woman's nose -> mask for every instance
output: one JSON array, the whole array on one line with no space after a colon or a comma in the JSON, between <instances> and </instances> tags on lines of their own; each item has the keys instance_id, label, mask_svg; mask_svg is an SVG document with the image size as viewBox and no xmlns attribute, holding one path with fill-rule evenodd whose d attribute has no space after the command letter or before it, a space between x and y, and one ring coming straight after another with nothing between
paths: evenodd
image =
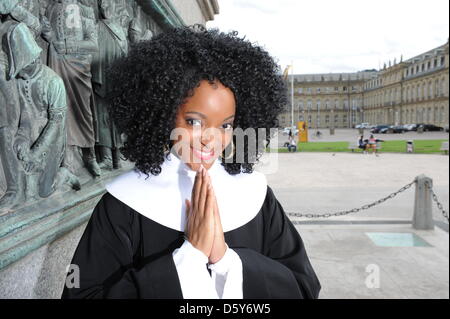
<instances>
[{"instance_id":1,"label":"woman's nose","mask_svg":"<svg viewBox=\"0 0 450 319\"><path fill-rule=\"evenodd\" d=\"M218 129L212 128L206 128L202 133L201 140L201 144L207 148L213 148L215 144L215 142L220 140L220 132Z\"/></svg>"}]
</instances>

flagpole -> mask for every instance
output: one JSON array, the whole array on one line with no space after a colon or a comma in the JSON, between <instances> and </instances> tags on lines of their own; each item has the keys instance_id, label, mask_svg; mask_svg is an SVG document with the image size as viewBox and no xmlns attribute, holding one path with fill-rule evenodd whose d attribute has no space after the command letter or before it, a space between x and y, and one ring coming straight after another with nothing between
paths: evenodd
<instances>
[{"instance_id":1,"label":"flagpole","mask_svg":"<svg viewBox=\"0 0 450 319\"><path fill-rule=\"evenodd\" d=\"M294 70L293 62L292 60L291 63L291 129L293 129L294 123L294 75L293 68Z\"/></svg>"}]
</instances>

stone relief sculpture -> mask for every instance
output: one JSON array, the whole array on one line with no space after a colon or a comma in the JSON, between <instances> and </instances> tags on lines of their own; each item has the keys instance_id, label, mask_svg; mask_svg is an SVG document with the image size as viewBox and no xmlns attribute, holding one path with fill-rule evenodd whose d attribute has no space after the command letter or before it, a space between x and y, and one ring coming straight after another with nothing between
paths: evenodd
<instances>
[{"instance_id":1,"label":"stone relief sculpture","mask_svg":"<svg viewBox=\"0 0 450 319\"><path fill-rule=\"evenodd\" d=\"M49 196L60 186L66 182L75 189L80 189L80 184L77 178L64 167L60 167L64 156L66 144L66 134L65 119L67 107L65 87L61 79L54 71L41 63L40 54L42 50L35 41L28 27L24 23L11 25L7 33L7 40L6 44L9 63L9 78L17 78L19 91L20 111L20 118L18 132L13 144L13 150L20 161L26 178L24 187L26 200Z\"/></svg>"},{"instance_id":2,"label":"stone relief sculpture","mask_svg":"<svg viewBox=\"0 0 450 319\"><path fill-rule=\"evenodd\" d=\"M0 201L0 207L14 207L24 199L21 193L24 182L20 173L19 166L19 161L16 154L13 151L13 140L17 133L20 116L20 110L17 103L18 99L18 93L16 79L7 79L7 73L9 68L7 54L0 48L0 158L5 179L2 186L7 188ZM0 41L2 42L10 25L17 22L11 20L4 22L0 21ZM0 12L6 13L5 7L1 8L0 4Z\"/></svg>"},{"instance_id":3,"label":"stone relief sculpture","mask_svg":"<svg viewBox=\"0 0 450 319\"><path fill-rule=\"evenodd\" d=\"M149 40L153 37L153 33L149 27L147 19L144 18L145 14L140 6L137 6L135 16L130 24L129 31L129 38L132 43L140 42L141 41Z\"/></svg>"},{"instance_id":4,"label":"stone relief sculpture","mask_svg":"<svg viewBox=\"0 0 450 319\"><path fill-rule=\"evenodd\" d=\"M34 15L30 12L22 5L22 1L16 0L2 0L0 3L0 14L7 15L7 18L16 20L17 21L25 23L28 27L34 33L35 37L40 36L41 32L41 25L39 19L39 17Z\"/></svg>"},{"instance_id":5,"label":"stone relief sculpture","mask_svg":"<svg viewBox=\"0 0 450 319\"><path fill-rule=\"evenodd\" d=\"M42 16L44 15L48 4L47 0L20 0L20 6L21 6L35 17L40 21ZM44 65L47 65L48 48L48 44L41 36L40 32L37 36L36 41L39 46L42 50L41 56L41 60Z\"/></svg>"},{"instance_id":6,"label":"stone relief sculpture","mask_svg":"<svg viewBox=\"0 0 450 319\"><path fill-rule=\"evenodd\" d=\"M0 209L15 209L32 200L50 196L63 184L75 189L80 189L80 180L69 170L73 165L79 167L83 164L94 177L99 176L102 169L120 169L120 148L122 144L121 136L110 117L107 99L110 89L106 69L112 66L115 60L127 54L129 43L150 39L153 35L151 21L135 0L0 0ZM80 159L67 158L67 148L80 150Z\"/></svg>"},{"instance_id":7,"label":"stone relief sculpture","mask_svg":"<svg viewBox=\"0 0 450 319\"><path fill-rule=\"evenodd\" d=\"M114 2L115 8L115 14L125 32L128 38L128 33L130 25L133 19L133 12L134 12L133 8L136 4L137 3L133 3L128 0L110 0L108 1Z\"/></svg>"},{"instance_id":8,"label":"stone relief sculpture","mask_svg":"<svg viewBox=\"0 0 450 319\"><path fill-rule=\"evenodd\" d=\"M2 186L6 187L6 191L0 199L0 207L13 207L19 204L23 201L23 197L24 177L20 168L18 159L12 148L14 139L17 133L19 124L20 112L18 93L16 80L8 77L7 73L9 67L8 58L4 50L0 47L0 159L5 181L1 181ZM18 0L2 0L0 3L0 46L6 41L6 34L11 25L19 22L23 22L32 30L35 37L39 37L41 30L39 19L26 10Z\"/></svg>"},{"instance_id":9,"label":"stone relief sculpture","mask_svg":"<svg viewBox=\"0 0 450 319\"><path fill-rule=\"evenodd\" d=\"M94 57L92 65L92 71L96 105L97 123L99 153L101 154L102 158L100 165L101 169L107 169L120 168L120 154L119 149L122 145L121 137L116 127L110 117L107 98L111 93L111 86L106 74L106 70L113 65L115 60L126 55L128 51L128 44L126 34L120 23L120 21L116 14L116 3L111 0L99 0L101 18L98 24L98 36L99 52Z\"/></svg>"},{"instance_id":10,"label":"stone relief sculpture","mask_svg":"<svg viewBox=\"0 0 450 319\"><path fill-rule=\"evenodd\" d=\"M101 175L101 170L97 163L95 151L96 133L94 129L95 116L92 99L91 70L91 54L98 52L97 33L93 8L82 5L76 0L54 0L48 7L45 20L44 38L50 43L49 56L49 65L63 80L66 88L68 99L67 122L67 144L78 147L82 149L82 156L86 167L94 177ZM65 167L69 164L65 161Z\"/></svg>"}]
</instances>

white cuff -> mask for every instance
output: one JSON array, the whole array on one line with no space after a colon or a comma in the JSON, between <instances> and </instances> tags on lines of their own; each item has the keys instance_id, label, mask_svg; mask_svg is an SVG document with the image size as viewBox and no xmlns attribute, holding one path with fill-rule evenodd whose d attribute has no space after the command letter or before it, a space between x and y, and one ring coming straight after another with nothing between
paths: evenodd
<instances>
[{"instance_id":1,"label":"white cuff","mask_svg":"<svg viewBox=\"0 0 450 319\"><path fill-rule=\"evenodd\" d=\"M237 253L227 245L227 249L223 257L216 264L208 264L208 267L211 271L211 275L219 298L224 299L243 299L243 276L242 261Z\"/></svg>"},{"instance_id":2,"label":"white cuff","mask_svg":"<svg viewBox=\"0 0 450 319\"><path fill-rule=\"evenodd\" d=\"M177 271L184 300L185 299L219 299L218 295L214 286L214 283L207 269L208 257L202 252L193 246L189 241L185 240L182 246L174 251L172 255Z\"/></svg>"}]
</instances>

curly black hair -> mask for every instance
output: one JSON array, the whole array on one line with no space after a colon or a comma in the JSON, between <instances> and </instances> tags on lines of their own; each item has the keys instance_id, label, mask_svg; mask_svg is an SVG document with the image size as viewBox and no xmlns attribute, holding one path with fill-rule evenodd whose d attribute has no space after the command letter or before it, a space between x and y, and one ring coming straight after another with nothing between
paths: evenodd
<instances>
[{"instance_id":1,"label":"curly black hair","mask_svg":"<svg viewBox=\"0 0 450 319\"><path fill-rule=\"evenodd\" d=\"M200 85L200 80L207 80L211 83L217 80L234 93L236 108L234 128L240 128L244 131L248 128L264 128L269 132L270 128L279 127L277 117L287 103L287 89L279 68L272 57L262 47L238 36L236 30L225 34L217 29L205 29L195 30L189 27L177 27L156 35L150 40L132 45L129 54L117 62L108 72L112 82L114 92L110 97L112 117L120 133L124 133L126 138L120 150L125 159L135 162L135 167L147 175L158 175L161 171L161 165L164 161L164 148L173 145L169 135L174 127L178 107L183 105L186 98L193 95L193 90ZM262 139L257 136L257 147L250 153L244 153L245 163L229 163L222 159L222 164L229 174L250 173L270 139L269 133ZM249 152L246 144L244 152Z\"/></svg>"}]
</instances>

